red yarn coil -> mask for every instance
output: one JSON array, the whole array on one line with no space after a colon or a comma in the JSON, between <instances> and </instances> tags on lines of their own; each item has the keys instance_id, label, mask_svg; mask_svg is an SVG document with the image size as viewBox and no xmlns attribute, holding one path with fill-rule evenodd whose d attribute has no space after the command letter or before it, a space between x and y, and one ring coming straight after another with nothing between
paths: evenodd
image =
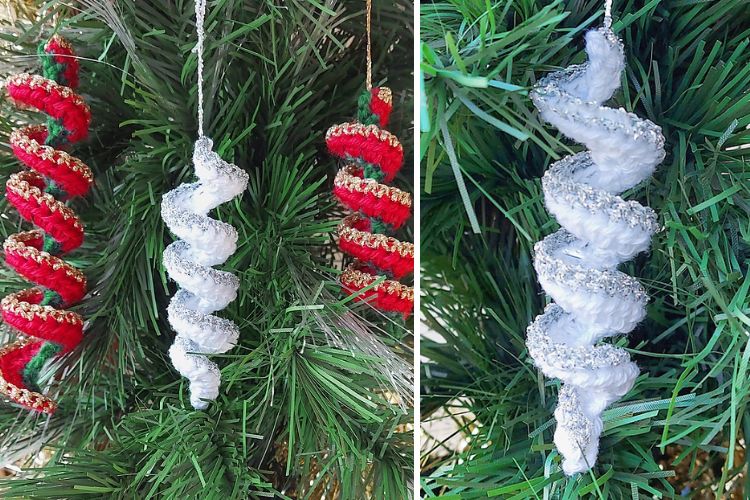
<instances>
[{"instance_id":1,"label":"red yarn coil","mask_svg":"<svg viewBox=\"0 0 750 500\"><path fill-rule=\"evenodd\" d=\"M387 269L395 279L399 279L413 272L414 262L413 255L405 245L395 238L373 233L369 220L361 217L357 214L352 214L343 221L339 236L339 246L341 250L363 262L370 263L375 269Z\"/></svg>"},{"instance_id":2,"label":"red yarn coil","mask_svg":"<svg viewBox=\"0 0 750 500\"><path fill-rule=\"evenodd\" d=\"M83 320L80 315L61 309L81 301L86 292L86 279L80 271L57 256L78 248L83 242L84 232L77 216L64 202L69 199L87 193L93 181L91 170L82 162L62 149L49 144L72 144L87 137L91 118L89 109L81 97L72 90L79 84L79 65L68 42L56 36L45 45L43 52L56 63L56 82L38 75L21 74L10 77L6 87L9 97L20 105L36 108L50 116L63 130L57 129L54 141L48 144L48 129L41 124L14 130L9 138L13 153L29 170L12 175L6 184L6 197L23 218L40 228L9 236L3 245L6 263L26 279L40 286L8 295L0 303L3 320L22 334L18 340L0 348L0 392L15 402L33 410L50 414L56 410L57 403L29 386L30 377L38 373L38 366L52 355L69 352L79 344L83 336ZM41 351L49 341L53 348ZM38 356L36 364L30 368L30 363Z\"/></svg>"},{"instance_id":3,"label":"red yarn coil","mask_svg":"<svg viewBox=\"0 0 750 500\"><path fill-rule=\"evenodd\" d=\"M398 289L393 286L393 282L384 282L380 285L366 290L363 293L362 290L372 285L375 281L375 276L372 269L365 266L360 268L356 263L346 268L342 274L341 281L345 284L344 291L350 295L357 294L356 301L366 301L381 311L401 313L405 318L413 314L413 297L411 300L405 299Z\"/></svg>"},{"instance_id":4,"label":"red yarn coil","mask_svg":"<svg viewBox=\"0 0 750 500\"><path fill-rule=\"evenodd\" d=\"M342 169L340 174L345 173L360 180L351 180L358 184L358 189L352 189L348 186L343 186L345 180L337 178L338 182L334 182L334 193L339 200L351 210L359 211L368 217L377 217L391 226L393 230L399 229L411 215L411 207L407 204L395 201L389 196L379 196L373 191L378 191L376 186L370 190L366 189L375 181L364 180L361 168L354 167L349 169Z\"/></svg>"},{"instance_id":5,"label":"red yarn coil","mask_svg":"<svg viewBox=\"0 0 750 500\"><path fill-rule=\"evenodd\" d=\"M327 131L326 140L329 151L347 162L334 179L334 194L346 206L355 212L343 220L338 229L339 248L356 259L354 263L345 269L340 278L344 291L349 294L357 294L356 300L364 300L383 311L400 313L407 316L413 313L413 289L397 281L414 271L414 246L381 233L398 230L411 215L411 195L385 184L391 182L402 166L404 157L403 148L395 136L382 129L388 122L392 107L390 90L386 88L374 88L360 102L360 117L369 123L352 122L335 125Z\"/></svg>"},{"instance_id":6,"label":"red yarn coil","mask_svg":"<svg viewBox=\"0 0 750 500\"><path fill-rule=\"evenodd\" d=\"M46 177L54 176L56 182L70 198L84 195L89 189L91 181L82 176L80 171L87 169L86 165L76 158L61 150L52 150L50 154L43 157L29 152L18 145L24 136L40 144L44 144L47 138L47 131L45 125L33 125L13 132L11 136L11 146L13 154L25 165L34 165L33 170Z\"/></svg>"},{"instance_id":7,"label":"red yarn coil","mask_svg":"<svg viewBox=\"0 0 750 500\"><path fill-rule=\"evenodd\" d=\"M87 138L90 121L90 112L84 101L68 87L62 85L38 75L24 74L11 76L8 82L7 91L12 100L35 108L60 121L67 132L67 142L74 143Z\"/></svg>"},{"instance_id":8,"label":"red yarn coil","mask_svg":"<svg viewBox=\"0 0 750 500\"><path fill-rule=\"evenodd\" d=\"M403 149L400 144L394 144L395 137L388 133L375 135L378 132L384 132L375 125L364 125L357 123L347 123L340 125L341 133L336 133L335 127L329 130L330 135L327 139L327 145L330 152L336 156L346 159L359 159L369 164L377 165L384 174L383 182L387 183L391 182L403 164Z\"/></svg>"}]
</instances>

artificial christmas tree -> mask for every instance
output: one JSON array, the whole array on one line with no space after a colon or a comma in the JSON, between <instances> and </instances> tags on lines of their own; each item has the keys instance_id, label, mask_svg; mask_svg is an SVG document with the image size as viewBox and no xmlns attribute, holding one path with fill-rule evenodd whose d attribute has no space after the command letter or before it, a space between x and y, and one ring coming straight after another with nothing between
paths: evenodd
<instances>
[{"instance_id":1,"label":"artificial christmas tree","mask_svg":"<svg viewBox=\"0 0 750 500\"><path fill-rule=\"evenodd\" d=\"M76 311L88 319L81 347L43 372L60 399L57 413L48 420L8 406L0 408L2 462L20 467L15 478L0 483L1 497L180 498L250 498L279 496L297 498L409 498L412 469L410 326L385 320L369 307L341 295L336 279L341 256L331 235L344 213L330 195L336 168L322 140L329 124L349 116L362 84L361 71L365 61L364 2L211 2L207 4L205 58L205 129L222 159L244 168L250 179L243 196L212 211L211 217L236 227L239 247L222 268L239 277L238 296L219 316L235 322L241 332L235 349L210 358L223 370L218 398L203 412L192 409L187 384L172 367L167 353L174 339L165 311L177 288L160 265L165 247L173 240L159 215L162 196L180 183L195 181L191 160L197 129L195 22L193 3L83 0L75 3L36 4L46 9L33 19L21 18L3 28L3 59L16 72L31 65L37 41L58 30L79 49L83 90L93 113L91 139L75 149L94 171L96 182L87 198L73 203L86 228L87 240L72 262L87 273L90 294ZM375 66L394 89L409 89L412 81L412 4L377 1L373 4ZM404 149L410 152L411 92L402 90L393 95L400 111L391 116L391 129L403 136ZM36 117L5 102L0 107L0 135L7 137L16 124L34 123ZM6 146L0 153L0 172L5 178L19 169ZM23 280L4 268L0 293L20 290ZM2 236L17 232L18 217L3 205ZM410 162L396 181L409 187Z\"/></svg>"},{"instance_id":2,"label":"artificial christmas tree","mask_svg":"<svg viewBox=\"0 0 750 500\"><path fill-rule=\"evenodd\" d=\"M610 340L628 352L641 373L631 390L602 414L603 428L596 463L591 470L566 477L552 436L556 424L551 416L560 396L560 381L547 379L535 367L525 345L527 326L548 304L532 267L533 245L560 228L544 205L541 176L557 159L586 150L543 122L528 93L549 72L585 62L584 33L601 25L604 1L559 1L423 3L421 7L422 68L426 93L422 140L422 314L433 335L422 340L422 416L427 428L443 415L454 415L454 432L465 437L464 442L445 434L425 436L422 487L426 497L477 498L629 498L691 494L700 499L742 495L746 466L742 458L746 431L747 363L748 222L745 147L750 141L750 68L750 7L746 2L614 1L612 29L624 44L625 66L620 89L606 106L623 108L662 127L667 155L650 180L627 190L623 196L654 209L660 231L655 234L649 250L618 269L640 280L650 298L645 319L627 336Z\"/></svg>"}]
</instances>

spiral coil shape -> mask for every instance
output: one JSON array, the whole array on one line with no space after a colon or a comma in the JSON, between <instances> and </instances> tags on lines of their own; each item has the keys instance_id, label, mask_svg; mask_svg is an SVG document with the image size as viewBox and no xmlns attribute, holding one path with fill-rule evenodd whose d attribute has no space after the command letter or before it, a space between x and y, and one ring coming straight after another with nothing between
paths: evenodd
<instances>
[{"instance_id":1,"label":"spiral coil shape","mask_svg":"<svg viewBox=\"0 0 750 500\"><path fill-rule=\"evenodd\" d=\"M403 147L394 135L385 130L392 110L392 95L390 89L382 87L365 92L359 100L358 121L334 125L326 132L326 143L330 152L345 161L334 180L334 193L339 201L354 212L343 220L338 228L339 248L356 259L345 269L340 278L344 291L351 294L358 293L357 300L367 300L377 308L386 312L397 312L407 316L413 312L413 289L399 282L401 278L414 271L414 247L412 243L402 242L389 235L401 227L411 214L412 199L410 194L388 185L403 165Z\"/></svg>"},{"instance_id":2,"label":"spiral coil shape","mask_svg":"<svg viewBox=\"0 0 750 500\"><path fill-rule=\"evenodd\" d=\"M39 228L10 235L3 244L6 263L27 280L39 286L8 295L0 303L3 320L21 334L18 339L0 348L0 392L22 406L44 413L53 414L58 403L41 393L38 381L42 366L53 356L69 352L79 344L83 336L83 318L78 314L64 309L81 301L86 293L86 279L82 272L60 257L78 248L84 240L84 230L75 212L65 204L68 200L86 194L93 181L92 171L80 160L64 150L87 137L91 119L89 107L74 90L78 85L79 66L70 45L61 37L55 36L39 51L45 76L24 73L11 76L6 83L6 92L11 100L21 106L34 108L47 114L49 118L46 125L34 125L16 129L9 135L11 148L16 158L30 170L11 175L6 184L6 198L23 218Z\"/></svg>"},{"instance_id":3,"label":"spiral coil shape","mask_svg":"<svg viewBox=\"0 0 750 500\"><path fill-rule=\"evenodd\" d=\"M232 225L207 217L208 212L240 195L247 188L248 174L235 165L224 161L212 150L213 144L208 137L200 137L195 144L193 162L198 182L183 184L163 196L161 211L164 222L178 239L166 248L163 255L163 263L169 275L180 287L170 302L168 309L168 320L177 334L169 354L175 368L189 381L191 405L196 409L204 409L218 397L221 376L218 365L205 355L227 352L237 343L240 329L232 321L215 316L213 312L223 309L236 298L240 280L234 275L211 267L223 264L236 250L238 234Z\"/></svg>"},{"instance_id":4,"label":"spiral coil shape","mask_svg":"<svg viewBox=\"0 0 750 500\"><path fill-rule=\"evenodd\" d=\"M617 270L619 264L648 249L652 235L659 229L656 215L651 209L616 195L647 179L664 157L664 140L660 127L623 110L604 107L600 104L609 99L619 86L624 64L623 45L608 27L586 33L587 62L552 74L540 81L530 95L542 118L574 141L584 144L588 150L565 158L551 166L542 179L545 204L563 228L536 244L534 266L541 285L554 302L528 327L527 346L531 357L545 375L563 381L555 414L557 424L554 441L563 458L563 470L568 475L587 470L595 463L603 425L601 415L604 409L631 389L639 371L625 350L610 344L595 345L603 338L629 332L645 317L648 298L645 290L637 280Z\"/></svg>"}]
</instances>

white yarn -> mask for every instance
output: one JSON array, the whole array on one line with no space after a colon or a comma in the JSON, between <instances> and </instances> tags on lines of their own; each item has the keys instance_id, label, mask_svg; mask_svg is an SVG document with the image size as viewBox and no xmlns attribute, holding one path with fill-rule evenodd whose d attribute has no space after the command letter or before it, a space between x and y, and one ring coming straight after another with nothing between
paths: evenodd
<instances>
[{"instance_id":1,"label":"white yarn","mask_svg":"<svg viewBox=\"0 0 750 500\"><path fill-rule=\"evenodd\" d=\"M236 298L239 282L235 275L210 267L222 264L235 252L238 235L231 225L209 218L207 212L241 194L247 186L248 175L236 166L224 161L212 149L212 141L206 137L200 137L195 145L193 161L199 182L181 185L164 196L162 202L162 217L169 228L179 238L164 250L163 262L168 274L181 288L172 299L168 308L168 318L177 335L169 353L174 366L190 383L190 402L195 409L205 409L210 401L217 399L220 382L219 367L204 354L224 353L236 344L239 334L238 328L234 323L210 314L225 307Z\"/></svg>"},{"instance_id":2,"label":"white yarn","mask_svg":"<svg viewBox=\"0 0 750 500\"><path fill-rule=\"evenodd\" d=\"M636 280L616 270L616 266L648 248L651 236L658 228L655 212L633 201L626 201L616 195L648 178L664 157L664 139L658 126L624 110L600 106L619 86L625 57L621 43L605 22L605 27L586 33L587 63L569 68L546 77L532 91L531 96L542 117L568 137L586 146L588 151L567 157L551 166L542 180L546 206L563 228L535 245L535 266L541 286L554 301L528 328L527 345L531 356L545 375L563 381L555 414L557 422L554 441L563 458L563 470L568 475L587 470L595 463L603 425L601 415L603 410L630 390L639 372L626 351L609 344L596 345L602 338L630 332L645 316L646 292Z\"/></svg>"}]
</instances>

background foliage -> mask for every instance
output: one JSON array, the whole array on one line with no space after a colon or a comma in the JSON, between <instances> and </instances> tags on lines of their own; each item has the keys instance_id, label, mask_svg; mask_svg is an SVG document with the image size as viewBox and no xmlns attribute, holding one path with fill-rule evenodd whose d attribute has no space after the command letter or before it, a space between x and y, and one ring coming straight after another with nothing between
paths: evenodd
<instances>
[{"instance_id":1,"label":"background foliage","mask_svg":"<svg viewBox=\"0 0 750 500\"><path fill-rule=\"evenodd\" d=\"M691 496L704 499L742 494L746 471L745 438L750 429L748 414L748 316L750 208L745 144L750 143L750 50L750 4L743 0L614 0L614 29L625 42L627 69L613 103L660 124L666 137L668 155L652 180L625 194L655 209L664 228L653 240L652 251L623 267L627 273L639 277L652 298L646 320L619 345L627 346L643 372L632 392L606 412L599 461L590 474L565 479L552 442L552 414L560 382L545 380L529 360L524 346L525 328L546 303L531 266L532 245L558 227L544 209L539 179L551 162L579 148L540 122L526 92L538 78L558 68L583 61L583 32L601 24L603 1L590 0L423 1L421 8L422 68L426 92L422 139L422 313L426 324L443 338L423 339L421 354L431 361L422 367L422 416L428 422L450 412L468 445L458 452L443 436L432 440L423 455L423 493L430 498L621 498Z\"/></svg>"},{"instance_id":2,"label":"background foliage","mask_svg":"<svg viewBox=\"0 0 750 500\"><path fill-rule=\"evenodd\" d=\"M242 283L238 299L222 313L241 325L241 343L221 358L223 384L220 398L204 413L190 409L185 386L165 355L174 335L166 321L165 307L175 288L161 268L161 252L171 239L159 217L161 194L192 178L191 155L196 133L196 74L194 10L193 1L85 1L37 3L38 16L2 26L3 60L15 70L37 70L36 45L57 30L69 39L83 59L81 91L93 109L91 140L75 150L96 172L94 192L74 206L86 224L87 243L70 259L88 274L91 295L78 309L89 321L83 348L57 365L65 377L52 383L62 405L51 420L4 405L0 407L0 447L3 461L32 466L37 450L53 451L43 469L24 469L19 479L0 483L3 498L30 496L37 498L249 498L278 496L301 498L406 498L412 469L411 403L403 394L411 361L409 328L401 319L376 316L369 307L342 301L334 277L341 264L331 234L342 214L329 193L336 164L324 151L323 133L331 125L353 117L364 80L364 2L296 0L286 2L222 0L208 2L206 61L206 128L221 155L248 170L251 183L241 200L220 207L217 215L240 230L240 247L224 268L238 274ZM412 4L374 1L375 80L389 84L396 94L392 129L412 151ZM7 136L16 123L41 122L44 116L0 103L0 174L4 179L20 168L8 149ZM3 200L0 228L3 238L24 225ZM0 273L0 295L25 286L17 276L5 268ZM412 165L408 164L397 182L409 189Z\"/></svg>"}]
</instances>

